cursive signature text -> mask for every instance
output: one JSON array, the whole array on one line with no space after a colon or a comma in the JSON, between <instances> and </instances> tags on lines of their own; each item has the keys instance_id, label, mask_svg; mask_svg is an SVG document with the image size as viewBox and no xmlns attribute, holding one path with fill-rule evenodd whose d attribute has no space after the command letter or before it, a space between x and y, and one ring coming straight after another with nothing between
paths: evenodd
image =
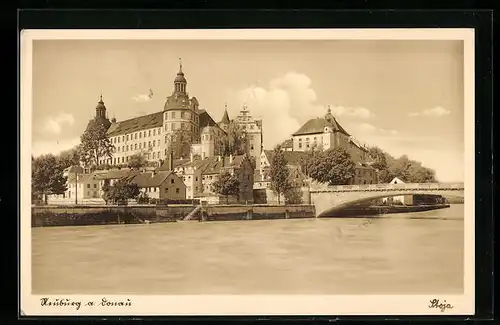
<instances>
[{"instance_id":1,"label":"cursive signature text","mask_svg":"<svg viewBox=\"0 0 500 325\"><path fill-rule=\"evenodd\" d=\"M81 306L88 307L128 307L132 306L132 301L128 298L124 300L111 300L104 297L98 301L91 301L93 300L85 301L80 301L74 300L67 298L47 298L45 297L40 299L41 306L48 307L70 307L80 311Z\"/></svg>"},{"instance_id":2,"label":"cursive signature text","mask_svg":"<svg viewBox=\"0 0 500 325\"><path fill-rule=\"evenodd\" d=\"M439 299L434 299L430 300L430 305L427 307L431 308L435 308L440 309L441 312L443 312L447 309L453 309L453 306L450 304L446 302L446 300L445 299L442 303Z\"/></svg>"}]
</instances>

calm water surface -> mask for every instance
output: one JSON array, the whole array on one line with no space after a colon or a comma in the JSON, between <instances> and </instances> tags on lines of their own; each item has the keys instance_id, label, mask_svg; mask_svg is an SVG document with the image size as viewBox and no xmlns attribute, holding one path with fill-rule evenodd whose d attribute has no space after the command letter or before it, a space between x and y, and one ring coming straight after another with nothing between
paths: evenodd
<instances>
[{"instance_id":1,"label":"calm water surface","mask_svg":"<svg viewBox=\"0 0 500 325\"><path fill-rule=\"evenodd\" d=\"M216 222L199 223L195 222L137 225L32 228L32 293L115 294L361 294L413 294L438 292L463 293L464 216L463 205L453 205L447 209L407 214L393 214L384 217Z\"/></svg>"}]
</instances>

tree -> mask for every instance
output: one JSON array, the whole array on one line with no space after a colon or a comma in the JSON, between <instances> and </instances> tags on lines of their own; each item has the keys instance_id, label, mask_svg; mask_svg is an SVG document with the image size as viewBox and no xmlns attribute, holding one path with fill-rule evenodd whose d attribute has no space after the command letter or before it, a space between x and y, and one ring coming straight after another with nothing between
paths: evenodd
<instances>
[{"instance_id":1,"label":"tree","mask_svg":"<svg viewBox=\"0 0 500 325\"><path fill-rule=\"evenodd\" d=\"M135 154L131 156L127 164L128 167L132 169L138 169L147 165L148 162L142 154Z\"/></svg>"},{"instance_id":2,"label":"tree","mask_svg":"<svg viewBox=\"0 0 500 325\"><path fill-rule=\"evenodd\" d=\"M403 155L397 159L376 146L369 149L370 157L374 160L373 167L379 170L379 183L387 183L396 177L405 182L418 183L423 183L436 182L434 170L424 167L420 162L409 159L408 155Z\"/></svg>"},{"instance_id":3,"label":"tree","mask_svg":"<svg viewBox=\"0 0 500 325\"><path fill-rule=\"evenodd\" d=\"M47 195L52 194L62 194L67 190L66 183L66 177L63 176L63 172L59 167L55 156L51 154L47 154L38 157L32 160L32 191L35 195L44 197L45 204L47 201Z\"/></svg>"},{"instance_id":4,"label":"tree","mask_svg":"<svg viewBox=\"0 0 500 325\"><path fill-rule=\"evenodd\" d=\"M339 147L316 153L308 162L306 167L308 176L321 183L326 183L329 185L344 185L349 184L354 177L355 171L355 164L349 153L346 149Z\"/></svg>"},{"instance_id":5,"label":"tree","mask_svg":"<svg viewBox=\"0 0 500 325\"><path fill-rule=\"evenodd\" d=\"M220 174L218 179L212 184L212 190L216 193L226 196L226 203L228 203L228 199L229 195L239 195L239 188L240 184L239 180L228 172L225 171Z\"/></svg>"},{"instance_id":6,"label":"tree","mask_svg":"<svg viewBox=\"0 0 500 325\"><path fill-rule=\"evenodd\" d=\"M56 157L59 167L63 170L71 166L79 165L80 161L79 146L75 146L74 148L60 152L58 156Z\"/></svg>"},{"instance_id":7,"label":"tree","mask_svg":"<svg viewBox=\"0 0 500 325\"><path fill-rule=\"evenodd\" d=\"M300 189L300 188L295 187L291 187L291 188L284 192L285 202L287 204L301 204L302 202L302 192Z\"/></svg>"},{"instance_id":8,"label":"tree","mask_svg":"<svg viewBox=\"0 0 500 325\"><path fill-rule=\"evenodd\" d=\"M79 149L80 159L87 165L99 165L99 160L102 158L111 158L114 148L114 146L108 137L106 128L100 123L94 119L90 121L81 137L81 142Z\"/></svg>"},{"instance_id":9,"label":"tree","mask_svg":"<svg viewBox=\"0 0 500 325\"><path fill-rule=\"evenodd\" d=\"M188 130L178 129L172 132L169 136L169 140L168 151L173 151L174 159L178 159L182 157L190 157L191 148L193 137L193 133Z\"/></svg>"},{"instance_id":10,"label":"tree","mask_svg":"<svg viewBox=\"0 0 500 325\"><path fill-rule=\"evenodd\" d=\"M386 153L381 150L381 149L377 147L373 147L369 149L369 156L373 159L374 163L373 162L372 167L379 170L379 171L386 170L388 167Z\"/></svg>"},{"instance_id":11,"label":"tree","mask_svg":"<svg viewBox=\"0 0 500 325\"><path fill-rule=\"evenodd\" d=\"M127 200L137 198L140 193L139 188L137 184L133 183L128 179L120 179L111 186L107 187L107 191L104 191L104 195L106 196L105 200L107 199L116 202L120 203L127 202Z\"/></svg>"},{"instance_id":12,"label":"tree","mask_svg":"<svg viewBox=\"0 0 500 325\"><path fill-rule=\"evenodd\" d=\"M287 166L287 162L283 153L280 146L278 144L273 151L272 161L270 166L271 184L271 188L278 198L278 204L280 204L280 200L281 194L283 194L290 190L291 186L289 182L289 170Z\"/></svg>"},{"instance_id":13,"label":"tree","mask_svg":"<svg viewBox=\"0 0 500 325\"><path fill-rule=\"evenodd\" d=\"M233 120L231 120L228 126L227 132L226 143L224 146L227 150L226 155L232 154L233 155L240 155L246 153L246 132Z\"/></svg>"}]
</instances>

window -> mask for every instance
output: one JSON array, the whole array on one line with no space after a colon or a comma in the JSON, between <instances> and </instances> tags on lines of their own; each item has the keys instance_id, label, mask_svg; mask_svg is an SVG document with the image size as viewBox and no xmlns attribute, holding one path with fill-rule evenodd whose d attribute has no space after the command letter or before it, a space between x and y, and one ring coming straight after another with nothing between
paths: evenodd
<instances>
[{"instance_id":1,"label":"window","mask_svg":"<svg viewBox=\"0 0 500 325\"><path fill-rule=\"evenodd\" d=\"M146 131L144 131L144 137L146 137Z\"/></svg>"},{"instance_id":2,"label":"window","mask_svg":"<svg viewBox=\"0 0 500 325\"><path fill-rule=\"evenodd\" d=\"M148 148L151 147L151 141L148 141Z\"/></svg>"},{"instance_id":3,"label":"window","mask_svg":"<svg viewBox=\"0 0 500 325\"><path fill-rule=\"evenodd\" d=\"M165 188L165 192L168 192L168 188Z\"/></svg>"},{"instance_id":4,"label":"window","mask_svg":"<svg viewBox=\"0 0 500 325\"><path fill-rule=\"evenodd\" d=\"M158 135L162 134L161 133L161 128L159 128L158 131Z\"/></svg>"},{"instance_id":5,"label":"window","mask_svg":"<svg viewBox=\"0 0 500 325\"><path fill-rule=\"evenodd\" d=\"M176 192L177 194L181 191L180 190L179 188L176 188Z\"/></svg>"},{"instance_id":6,"label":"window","mask_svg":"<svg viewBox=\"0 0 500 325\"><path fill-rule=\"evenodd\" d=\"M126 148L127 152L129 149L129 145L127 145Z\"/></svg>"},{"instance_id":7,"label":"window","mask_svg":"<svg viewBox=\"0 0 500 325\"><path fill-rule=\"evenodd\" d=\"M136 151L137 149L137 143L135 143L134 148Z\"/></svg>"},{"instance_id":8,"label":"window","mask_svg":"<svg viewBox=\"0 0 500 325\"><path fill-rule=\"evenodd\" d=\"M152 158L155 159L155 152L153 152Z\"/></svg>"},{"instance_id":9,"label":"window","mask_svg":"<svg viewBox=\"0 0 500 325\"><path fill-rule=\"evenodd\" d=\"M143 148L146 149L147 147L146 146L146 142L143 143Z\"/></svg>"},{"instance_id":10,"label":"window","mask_svg":"<svg viewBox=\"0 0 500 325\"><path fill-rule=\"evenodd\" d=\"M148 131L148 135L150 138L151 134L151 130Z\"/></svg>"},{"instance_id":11,"label":"window","mask_svg":"<svg viewBox=\"0 0 500 325\"><path fill-rule=\"evenodd\" d=\"M127 135L126 138L127 142L129 139L129 135Z\"/></svg>"},{"instance_id":12,"label":"window","mask_svg":"<svg viewBox=\"0 0 500 325\"><path fill-rule=\"evenodd\" d=\"M143 148L142 147L142 143L139 143L139 149Z\"/></svg>"},{"instance_id":13,"label":"window","mask_svg":"<svg viewBox=\"0 0 500 325\"><path fill-rule=\"evenodd\" d=\"M198 181L198 177L197 178L196 176L195 181Z\"/></svg>"},{"instance_id":14,"label":"window","mask_svg":"<svg viewBox=\"0 0 500 325\"><path fill-rule=\"evenodd\" d=\"M302 148L302 143L299 143L298 146L300 148Z\"/></svg>"},{"instance_id":15,"label":"window","mask_svg":"<svg viewBox=\"0 0 500 325\"><path fill-rule=\"evenodd\" d=\"M125 142L125 136L122 136L122 141Z\"/></svg>"},{"instance_id":16,"label":"window","mask_svg":"<svg viewBox=\"0 0 500 325\"><path fill-rule=\"evenodd\" d=\"M172 185L173 183L174 185L175 181L172 177L171 182Z\"/></svg>"},{"instance_id":17,"label":"window","mask_svg":"<svg viewBox=\"0 0 500 325\"><path fill-rule=\"evenodd\" d=\"M90 184L87 184L87 188L90 188Z\"/></svg>"},{"instance_id":18,"label":"window","mask_svg":"<svg viewBox=\"0 0 500 325\"><path fill-rule=\"evenodd\" d=\"M153 132L153 136L156 136L156 129L154 129Z\"/></svg>"},{"instance_id":19,"label":"window","mask_svg":"<svg viewBox=\"0 0 500 325\"><path fill-rule=\"evenodd\" d=\"M153 139L153 147L155 147L156 143L155 139L154 141Z\"/></svg>"},{"instance_id":20,"label":"window","mask_svg":"<svg viewBox=\"0 0 500 325\"><path fill-rule=\"evenodd\" d=\"M181 112L181 118L184 119L185 117L185 113L183 112Z\"/></svg>"},{"instance_id":21,"label":"window","mask_svg":"<svg viewBox=\"0 0 500 325\"><path fill-rule=\"evenodd\" d=\"M93 184L95 185L92 187L97 188L97 184Z\"/></svg>"},{"instance_id":22,"label":"window","mask_svg":"<svg viewBox=\"0 0 500 325\"><path fill-rule=\"evenodd\" d=\"M139 132L139 139L142 138L142 132Z\"/></svg>"},{"instance_id":23,"label":"window","mask_svg":"<svg viewBox=\"0 0 500 325\"><path fill-rule=\"evenodd\" d=\"M120 143L120 137L116 138L118 139L118 143Z\"/></svg>"},{"instance_id":24,"label":"window","mask_svg":"<svg viewBox=\"0 0 500 325\"><path fill-rule=\"evenodd\" d=\"M134 138L137 139L137 134L136 132Z\"/></svg>"},{"instance_id":25,"label":"window","mask_svg":"<svg viewBox=\"0 0 500 325\"><path fill-rule=\"evenodd\" d=\"M172 112L171 118L174 119L175 119L175 112Z\"/></svg>"},{"instance_id":26,"label":"window","mask_svg":"<svg viewBox=\"0 0 500 325\"><path fill-rule=\"evenodd\" d=\"M154 191L155 193L157 189L157 188L155 186Z\"/></svg>"}]
</instances>

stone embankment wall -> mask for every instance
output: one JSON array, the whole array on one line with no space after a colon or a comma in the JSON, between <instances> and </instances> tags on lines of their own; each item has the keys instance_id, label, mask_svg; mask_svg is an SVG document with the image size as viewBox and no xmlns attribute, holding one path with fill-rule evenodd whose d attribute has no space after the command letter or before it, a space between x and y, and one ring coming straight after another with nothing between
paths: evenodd
<instances>
[{"instance_id":1,"label":"stone embankment wall","mask_svg":"<svg viewBox=\"0 0 500 325\"><path fill-rule=\"evenodd\" d=\"M173 222L180 221L197 207L192 205L171 205L167 206L46 206L32 207L32 227L99 225L128 223L126 224L148 223ZM314 218L315 214L314 206L310 205L277 206L257 205L234 205L228 206L219 205L215 206L205 206L192 217L189 221L217 221L240 220L283 219L308 218Z\"/></svg>"}]
</instances>

